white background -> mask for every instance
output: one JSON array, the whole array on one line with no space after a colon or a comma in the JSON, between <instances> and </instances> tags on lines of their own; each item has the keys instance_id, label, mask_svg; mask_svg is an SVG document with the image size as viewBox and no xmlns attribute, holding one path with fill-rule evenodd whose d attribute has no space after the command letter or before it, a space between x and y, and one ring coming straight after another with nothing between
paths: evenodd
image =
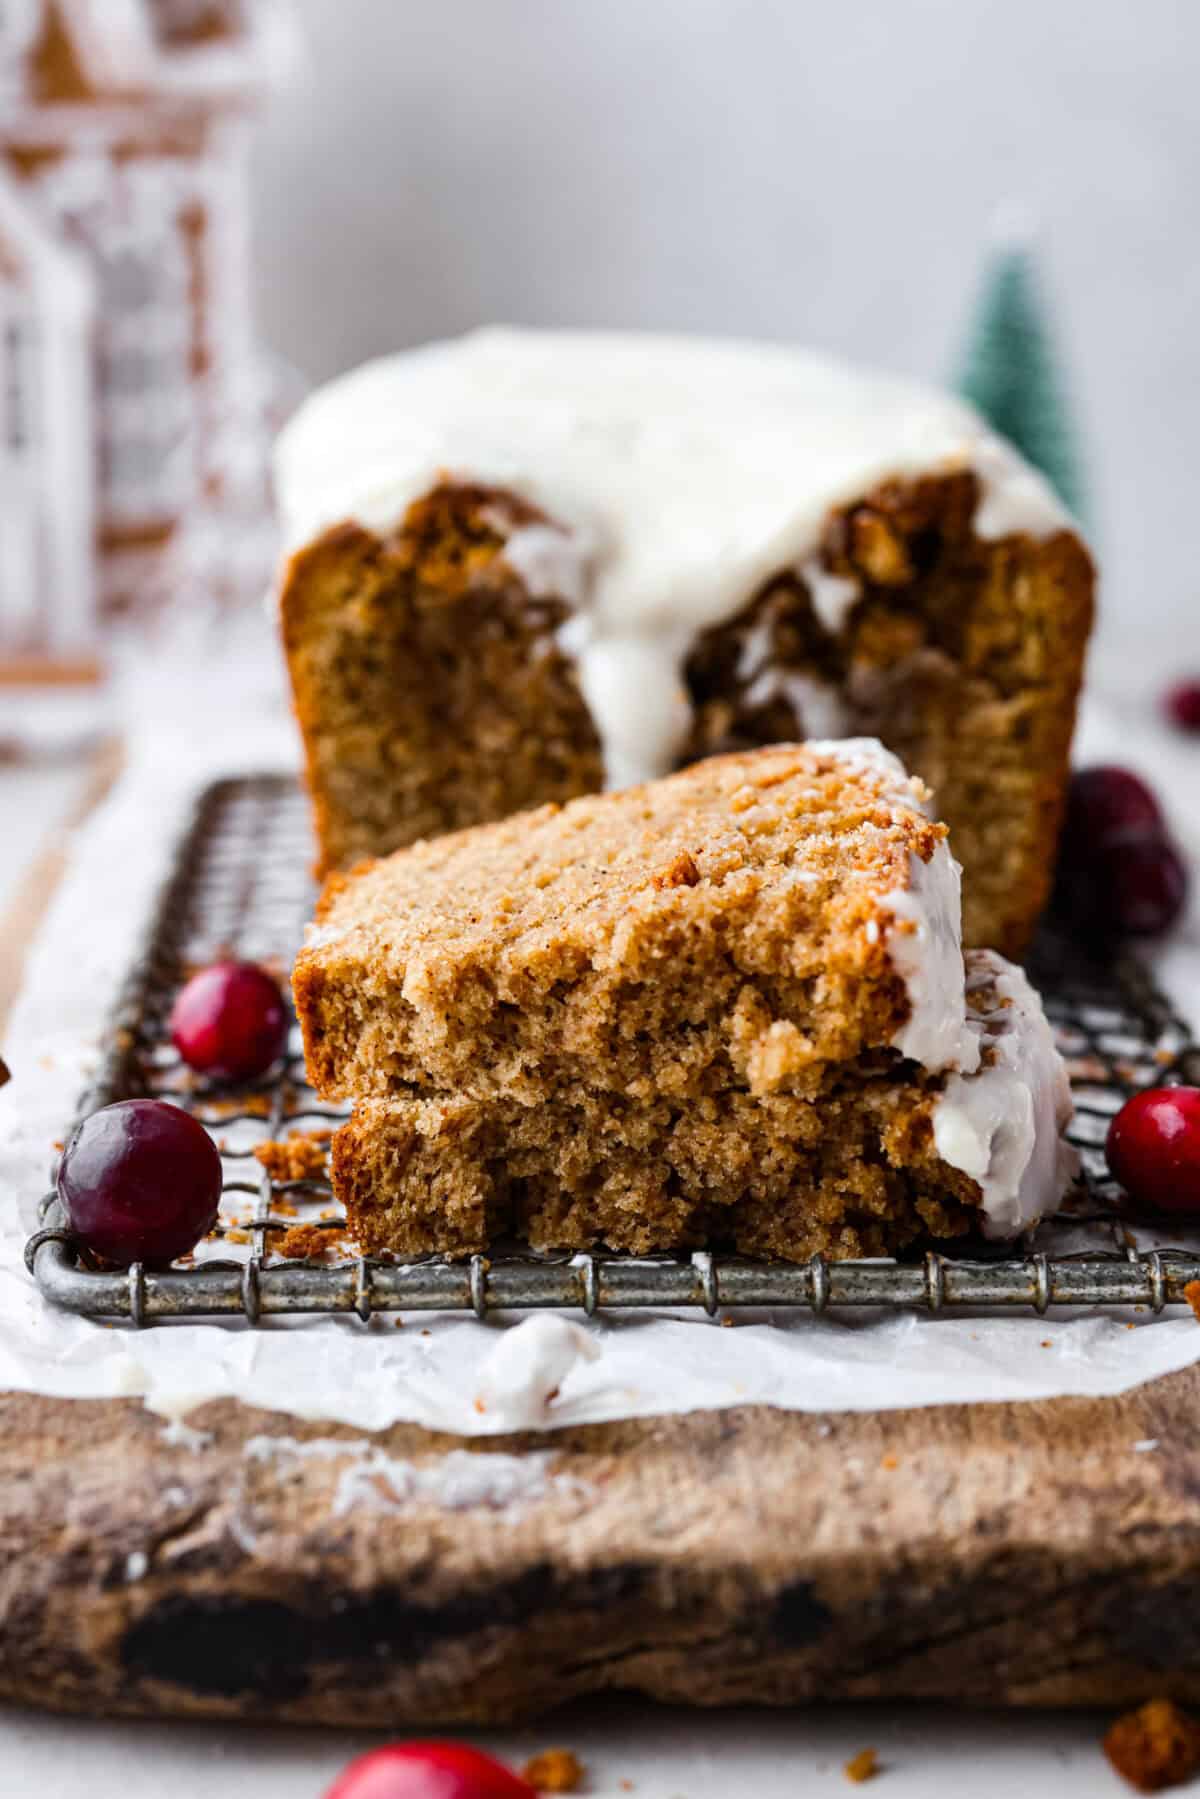
<instances>
[{"instance_id":1,"label":"white background","mask_svg":"<svg viewBox=\"0 0 1200 1799\"><path fill-rule=\"evenodd\" d=\"M991 218L1014 206L1037 218L1042 261L1088 455L1104 574L1103 677L1132 686L1189 656L1200 670L1200 455L1200 4L1176 0L595 0L299 0L310 47L307 71L275 108L257 159L255 196L260 312L267 339L317 379L368 355L485 321L638 326L799 338L938 379L954 365Z\"/></svg>"}]
</instances>

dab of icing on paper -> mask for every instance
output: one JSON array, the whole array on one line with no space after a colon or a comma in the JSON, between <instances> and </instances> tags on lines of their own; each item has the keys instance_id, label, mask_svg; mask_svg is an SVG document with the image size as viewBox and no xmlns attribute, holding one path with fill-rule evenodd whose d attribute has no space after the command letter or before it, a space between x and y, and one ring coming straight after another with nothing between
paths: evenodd
<instances>
[{"instance_id":1,"label":"dab of icing on paper","mask_svg":"<svg viewBox=\"0 0 1200 1799\"><path fill-rule=\"evenodd\" d=\"M602 1348L590 1332L560 1316L544 1312L523 1320L519 1325L504 1330L480 1370L476 1399L477 1409L514 1430L544 1427L553 1401L577 1362L598 1360Z\"/></svg>"}]
</instances>

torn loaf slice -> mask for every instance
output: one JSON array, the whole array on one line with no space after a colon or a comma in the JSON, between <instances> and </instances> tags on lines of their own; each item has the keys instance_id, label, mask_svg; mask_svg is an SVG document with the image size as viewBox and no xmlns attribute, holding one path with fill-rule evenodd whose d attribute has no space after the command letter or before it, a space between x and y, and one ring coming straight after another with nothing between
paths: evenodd
<instances>
[{"instance_id":1,"label":"torn loaf slice","mask_svg":"<svg viewBox=\"0 0 1200 1799\"><path fill-rule=\"evenodd\" d=\"M975 1227L995 1236L1016 1235L1057 1203L1076 1166L1059 1135L1071 1112L1067 1082L1039 1001L1020 971L986 951L968 957L968 1031L978 1052L974 1072L935 1075L868 1050L826 1069L818 1093L728 1091L685 1100L664 1096L634 1101L577 1091L531 1106L514 1099L449 1096L361 1104L333 1141L332 1176L358 1245L370 1252L465 1254L485 1249L499 1237L516 1237L540 1249L606 1247L643 1253L709 1246L798 1260L819 1252L839 1257L890 1253L919 1236L950 1238Z\"/></svg>"},{"instance_id":2,"label":"torn loaf slice","mask_svg":"<svg viewBox=\"0 0 1200 1799\"><path fill-rule=\"evenodd\" d=\"M574 1087L640 1102L679 1101L743 1086L750 1095L816 1092L830 1064L881 1051L932 1070L969 1065L975 1042L965 1034L958 874L942 826L925 816L924 791L877 742L781 746L714 758L644 787L582 799L422 843L352 875L331 878L292 979L311 1080L326 1096L384 1097L439 1090L533 1102Z\"/></svg>"}]
</instances>

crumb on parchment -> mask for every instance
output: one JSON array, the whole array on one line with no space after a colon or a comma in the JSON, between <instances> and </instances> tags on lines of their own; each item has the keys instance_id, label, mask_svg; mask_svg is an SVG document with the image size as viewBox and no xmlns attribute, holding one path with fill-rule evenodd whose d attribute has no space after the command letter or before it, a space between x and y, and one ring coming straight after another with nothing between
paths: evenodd
<instances>
[{"instance_id":1,"label":"crumb on parchment","mask_svg":"<svg viewBox=\"0 0 1200 1799\"><path fill-rule=\"evenodd\" d=\"M523 1778L539 1792L558 1793L572 1793L579 1790L585 1775L584 1766L571 1750L552 1747L531 1758L523 1769Z\"/></svg>"},{"instance_id":2,"label":"crumb on parchment","mask_svg":"<svg viewBox=\"0 0 1200 1799\"><path fill-rule=\"evenodd\" d=\"M326 1260L331 1255L343 1253L344 1246L337 1233L311 1223L304 1223L292 1227L271 1242L271 1252L287 1259L316 1260Z\"/></svg>"},{"instance_id":3,"label":"crumb on parchment","mask_svg":"<svg viewBox=\"0 0 1200 1799\"><path fill-rule=\"evenodd\" d=\"M1187 1782L1200 1767L1200 1723L1167 1698L1152 1700L1116 1719L1103 1738L1103 1750L1112 1768L1139 1792L1152 1793Z\"/></svg>"},{"instance_id":4,"label":"crumb on parchment","mask_svg":"<svg viewBox=\"0 0 1200 1799\"><path fill-rule=\"evenodd\" d=\"M255 1146L253 1154L274 1181L286 1182L321 1177L325 1174L332 1132L326 1129L296 1133L284 1139L269 1139Z\"/></svg>"},{"instance_id":5,"label":"crumb on parchment","mask_svg":"<svg viewBox=\"0 0 1200 1799\"><path fill-rule=\"evenodd\" d=\"M844 1764L843 1772L848 1780L856 1784L862 1784L876 1777L881 1771L876 1750L869 1747L861 1750Z\"/></svg>"}]
</instances>

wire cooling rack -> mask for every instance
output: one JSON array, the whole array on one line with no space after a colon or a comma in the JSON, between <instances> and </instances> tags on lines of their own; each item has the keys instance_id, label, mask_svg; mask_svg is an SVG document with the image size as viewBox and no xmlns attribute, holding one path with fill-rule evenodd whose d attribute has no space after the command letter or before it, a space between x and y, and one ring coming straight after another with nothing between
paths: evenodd
<instances>
[{"instance_id":1,"label":"wire cooling rack","mask_svg":"<svg viewBox=\"0 0 1200 1799\"><path fill-rule=\"evenodd\" d=\"M1084 1177L1065 1208L1018 1247L997 1250L980 1242L894 1261L771 1263L706 1253L671 1258L494 1252L455 1264L436 1257L407 1264L359 1256L347 1245L314 1133L330 1133L345 1112L321 1103L307 1085L297 1036L276 1074L252 1087L224 1091L195 1081L171 1047L166 1023L176 990L194 969L227 954L257 960L284 976L312 907L309 822L304 797L287 778L263 775L221 781L202 794L157 904L143 955L129 975L110 1021L98 1077L81 1101L80 1117L119 1098L158 1094L181 1103L206 1125L221 1151L226 1176L219 1225L194 1255L163 1269L104 1270L90 1265L74 1244L53 1193L43 1203L44 1227L27 1244L26 1261L46 1299L78 1314L126 1319L133 1324L197 1315L241 1316L251 1325L277 1314L378 1312L555 1307L599 1308L797 1306L814 1310L850 1306L952 1308L1146 1305L1158 1312L1200 1276L1200 1236L1190 1243L1135 1227L1105 1169L1102 1146L1110 1117L1132 1091L1168 1080L1200 1081L1200 1053L1171 1007L1132 959L1097 967L1049 936L1040 941L1031 967L1071 1070ZM299 1138L302 1148L271 1171L254 1153L258 1145Z\"/></svg>"}]
</instances>

